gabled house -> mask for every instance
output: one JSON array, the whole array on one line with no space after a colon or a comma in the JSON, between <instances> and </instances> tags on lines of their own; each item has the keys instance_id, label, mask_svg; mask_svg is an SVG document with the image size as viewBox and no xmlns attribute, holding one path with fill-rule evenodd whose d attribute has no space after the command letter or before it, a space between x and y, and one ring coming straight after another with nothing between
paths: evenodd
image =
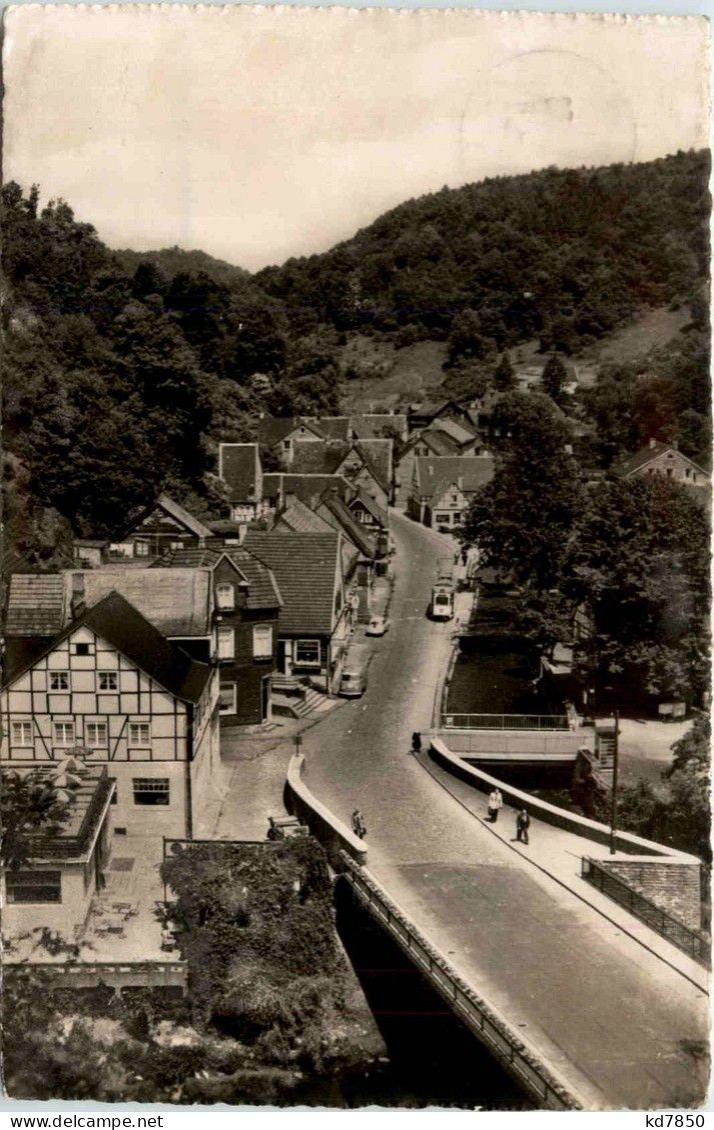
<instances>
[{"instance_id":1,"label":"gabled house","mask_svg":"<svg viewBox=\"0 0 714 1130\"><path fill-rule=\"evenodd\" d=\"M293 457L293 446L296 441L324 442L330 438L326 432L322 430L316 420L304 417L283 418L264 416L258 422L256 437L260 448L272 451L279 456L283 465L290 468Z\"/></svg>"},{"instance_id":2,"label":"gabled house","mask_svg":"<svg viewBox=\"0 0 714 1130\"><path fill-rule=\"evenodd\" d=\"M388 539L389 531L389 513L387 509L382 507L368 494L359 487L345 499L349 509L359 523L375 533L381 538Z\"/></svg>"},{"instance_id":3,"label":"gabled house","mask_svg":"<svg viewBox=\"0 0 714 1130\"><path fill-rule=\"evenodd\" d=\"M215 667L193 660L183 649L168 642L148 620L119 594L113 591L69 623L42 651L28 662L6 668L0 693L2 721L0 763L22 771L56 763L78 747L89 763L104 767L116 781L116 799L113 815L115 830L158 836L191 837L202 800L219 766L218 719L218 680Z\"/></svg>"},{"instance_id":4,"label":"gabled house","mask_svg":"<svg viewBox=\"0 0 714 1130\"><path fill-rule=\"evenodd\" d=\"M302 533L327 533L333 527L305 503L295 495L288 495L285 500L283 509L275 513L273 529Z\"/></svg>"},{"instance_id":5,"label":"gabled house","mask_svg":"<svg viewBox=\"0 0 714 1130\"><path fill-rule=\"evenodd\" d=\"M220 714L222 725L257 724L269 720L272 677L276 664L279 621L282 599L273 572L243 547L226 546L194 550L178 550L157 561L155 568L179 575L188 572L205 574L211 579L209 600L211 631L215 644L215 660L219 669Z\"/></svg>"},{"instance_id":6,"label":"gabled house","mask_svg":"<svg viewBox=\"0 0 714 1130\"><path fill-rule=\"evenodd\" d=\"M211 537L210 529L167 495L161 494L154 504L146 508L130 522L119 538L109 544L107 554L109 560L138 560L145 564L171 549L201 546Z\"/></svg>"},{"instance_id":7,"label":"gabled house","mask_svg":"<svg viewBox=\"0 0 714 1130\"><path fill-rule=\"evenodd\" d=\"M277 666L282 675L317 678L327 691L335 690L339 677L341 659L346 645L352 618L352 608L348 601L342 563L342 537L336 530L329 533L298 533L285 530L267 532L248 530L243 546L266 565L275 576L283 602L280 615Z\"/></svg>"},{"instance_id":8,"label":"gabled house","mask_svg":"<svg viewBox=\"0 0 714 1130\"><path fill-rule=\"evenodd\" d=\"M303 474L340 475L355 487L360 487L375 498L381 506L386 507L391 499L393 473L392 466L392 441L388 439L377 439L346 444L337 442L321 444L310 442L295 442L293 449L292 472Z\"/></svg>"},{"instance_id":9,"label":"gabled house","mask_svg":"<svg viewBox=\"0 0 714 1130\"><path fill-rule=\"evenodd\" d=\"M247 522L261 517L264 513L263 492L263 475L259 447L258 443L220 443L218 455L218 475L227 488L232 521Z\"/></svg>"},{"instance_id":10,"label":"gabled house","mask_svg":"<svg viewBox=\"0 0 714 1130\"><path fill-rule=\"evenodd\" d=\"M710 484L710 477L707 472L678 450L675 444L666 444L651 438L648 445L626 460L620 469L620 473L623 478L637 478L657 475L699 491L708 491Z\"/></svg>"},{"instance_id":11,"label":"gabled house","mask_svg":"<svg viewBox=\"0 0 714 1130\"><path fill-rule=\"evenodd\" d=\"M371 413L360 415L354 415L350 418L351 424L351 434L348 438L352 439L385 438L396 438L403 442L407 439L408 431L407 418L405 414L392 412L384 413Z\"/></svg>"},{"instance_id":12,"label":"gabled house","mask_svg":"<svg viewBox=\"0 0 714 1130\"><path fill-rule=\"evenodd\" d=\"M407 412L407 420L410 433L429 426L438 419L451 419L474 429L478 429L478 420L476 410L470 401L445 400L447 401L427 402L409 405Z\"/></svg>"},{"instance_id":13,"label":"gabled house","mask_svg":"<svg viewBox=\"0 0 714 1130\"><path fill-rule=\"evenodd\" d=\"M438 418L429 427L414 431L407 442L396 465L396 504L406 507L412 486L415 459L419 457L436 456L436 457L478 455L484 453L482 442L474 430L448 418Z\"/></svg>"},{"instance_id":14,"label":"gabled house","mask_svg":"<svg viewBox=\"0 0 714 1130\"><path fill-rule=\"evenodd\" d=\"M459 526L475 492L491 480L494 472L494 460L490 455L459 457L418 457L415 461L412 492L408 505L409 516L429 527L452 529Z\"/></svg>"}]
</instances>

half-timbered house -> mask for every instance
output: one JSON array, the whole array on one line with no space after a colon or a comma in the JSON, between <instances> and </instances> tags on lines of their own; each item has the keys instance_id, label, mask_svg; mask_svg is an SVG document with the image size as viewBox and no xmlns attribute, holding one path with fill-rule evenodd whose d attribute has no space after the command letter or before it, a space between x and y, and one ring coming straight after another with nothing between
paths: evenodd
<instances>
[{"instance_id":1,"label":"half-timbered house","mask_svg":"<svg viewBox=\"0 0 714 1130\"><path fill-rule=\"evenodd\" d=\"M219 766L218 683L216 667L195 660L165 637L123 597L113 591L70 623L39 655L18 666L6 668L0 695L1 730L0 761L14 768L29 769L55 763L76 747L85 752L88 762L107 766L110 776L116 779L115 830L156 835L191 837L201 802Z\"/></svg>"}]
</instances>

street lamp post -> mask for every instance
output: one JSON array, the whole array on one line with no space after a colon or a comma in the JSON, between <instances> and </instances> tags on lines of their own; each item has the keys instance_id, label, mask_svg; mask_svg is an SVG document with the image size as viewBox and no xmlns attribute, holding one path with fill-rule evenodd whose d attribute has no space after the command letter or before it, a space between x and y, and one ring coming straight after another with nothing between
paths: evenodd
<instances>
[{"instance_id":1,"label":"street lamp post","mask_svg":"<svg viewBox=\"0 0 714 1130\"><path fill-rule=\"evenodd\" d=\"M614 715L615 723L613 753L613 773L611 803L610 834L610 854L616 854L617 810L617 801L619 758L619 710L615 710Z\"/></svg>"}]
</instances>

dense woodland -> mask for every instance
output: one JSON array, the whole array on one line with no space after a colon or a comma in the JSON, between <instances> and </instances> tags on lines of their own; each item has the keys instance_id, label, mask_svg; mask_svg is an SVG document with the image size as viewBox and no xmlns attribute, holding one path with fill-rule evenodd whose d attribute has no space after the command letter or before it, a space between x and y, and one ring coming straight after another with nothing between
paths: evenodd
<instances>
[{"instance_id":1,"label":"dense woodland","mask_svg":"<svg viewBox=\"0 0 714 1130\"><path fill-rule=\"evenodd\" d=\"M10 183L2 191L5 351L6 524L10 546L36 559L47 559L71 534L115 535L127 516L164 488L204 516L223 514L222 493L214 475L216 441L249 439L258 411L286 414L338 411L342 350L356 332L402 348L427 337L447 341L447 389L466 395L510 387L503 350L536 337L543 353L576 354L646 307L685 304L693 314L686 332L636 363L606 365L596 386L562 407L596 429L585 457L605 467L652 435L678 440L687 453L705 462L709 448L708 336L705 295L708 247L708 153L681 154L654 162L594 170L546 170L526 176L498 178L408 201L327 253L250 274L198 251L112 252L63 200L39 207L39 190Z\"/></svg>"}]
</instances>

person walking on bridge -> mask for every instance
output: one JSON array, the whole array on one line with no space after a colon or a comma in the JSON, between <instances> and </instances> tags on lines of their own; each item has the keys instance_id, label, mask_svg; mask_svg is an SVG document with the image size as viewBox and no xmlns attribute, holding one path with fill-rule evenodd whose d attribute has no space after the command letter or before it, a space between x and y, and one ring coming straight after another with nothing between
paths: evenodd
<instances>
[{"instance_id":1,"label":"person walking on bridge","mask_svg":"<svg viewBox=\"0 0 714 1130\"><path fill-rule=\"evenodd\" d=\"M359 809L355 809L352 815L352 825L354 834L360 838L365 838L366 834L366 828L363 817Z\"/></svg>"},{"instance_id":2,"label":"person walking on bridge","mask_svg":"<svg viewBox=\"0 0 714 1130\"><path fill-rule=\"evenodd\" d=\"M528 831L530 824L530 818L526 809L522 808L518 813L516 819L516 841L529 845L529 835Z\"/></svg>"},{"instance_id":3,"label":"person walking on bridge","mask_svg":"<svg viewBox=\"0 0 714 1130\"><path fill-rule=\"evenodd\" d=\"M491 823L496 823L498 818L499 811L503 805L503 800L501 792L498 788L494 788L490 794L488 800L488 818Z\"/></svg>"}]
</instances>

